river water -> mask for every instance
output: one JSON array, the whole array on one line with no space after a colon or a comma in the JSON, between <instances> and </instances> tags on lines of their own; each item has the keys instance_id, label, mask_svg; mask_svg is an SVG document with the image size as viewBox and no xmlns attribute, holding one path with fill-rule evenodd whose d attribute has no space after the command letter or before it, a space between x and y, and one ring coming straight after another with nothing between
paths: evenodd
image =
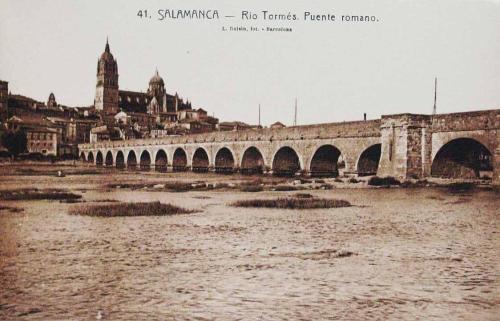
<instances>
[{"instance_id":1,"label":"river water","mask_svg":"<svg viewBox=\"0 0 500 321\"><path fill-rule=\"evenodd\" d=\"M126 201L146 201L155 200L200 210L198 213L165 217L125 217L105 218L68 215L68 208L79 205L53 201L2 201L3 205L24 208L19 214L0 210L0 320L417 320L498 320L500 315L499 242L498 226L500 201L498 193L480 189L466 194L453 194L443 189L339 189L309 192L317 196L349 200L355 206L347 208L311 210L243 209L227 206L234 200L290 195L295 192L248 193L231 191L171 193L139 190L109 189L101 187L105 182L179 180L179 174L134 173L67 176L63 178L44 176L11 176L2 168L1 189L29 187L58 187L81 193L86 202L107 199ZM182 174L182 179L233 180L230 176ZM350 256L338 255L343 251L353 252Z\"/></svg>"}]
</instances>

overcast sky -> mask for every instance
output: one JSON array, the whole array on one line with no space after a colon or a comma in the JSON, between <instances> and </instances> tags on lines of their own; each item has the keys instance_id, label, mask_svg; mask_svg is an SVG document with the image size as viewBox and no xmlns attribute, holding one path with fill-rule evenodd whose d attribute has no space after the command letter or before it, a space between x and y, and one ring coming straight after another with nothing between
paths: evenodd
<instances>
[{"instance_id":1,"label":"overcast sky","mask_svg":"<svg viewBox=\"0 0 500 321\"><path fill-rule=\"evenodd\" d=\"M438 112L455 112L482 109L500 108L500 3L496 1L266 1L203 1L138 1L0 0L0 79L9 81L9 90L43 101L54 91L59 103L71 106L88 106L94 102L97 59L103 51L107 35L112 52L118 62L120 89L145 91L156 67L164 79L168 93L178 93L223 121L238 120L257 124L259 102L262 106L262 123L266 125L278 120L292 124L294 100L298 98L298 124L304 124L361 119L365 111L370 119L393 113L432 113L434 93L434 77L438 76ZM218 9L221 19L216 21L175 20L157 21L157 9ZM222 32L222 26L291 27L294 32ZM262 21L262 10L278 13L296 13L300 21ZM307 22L303 20L303 11L336 15L336 22ZM380 21L375 23L348 23L339 21L341 15L375 15ZM260 14L259 20L245 21L240 18L243 9ZM147 9L153 18L147 19L136 17L139 9Z\"/></svg>"}]
</instances>

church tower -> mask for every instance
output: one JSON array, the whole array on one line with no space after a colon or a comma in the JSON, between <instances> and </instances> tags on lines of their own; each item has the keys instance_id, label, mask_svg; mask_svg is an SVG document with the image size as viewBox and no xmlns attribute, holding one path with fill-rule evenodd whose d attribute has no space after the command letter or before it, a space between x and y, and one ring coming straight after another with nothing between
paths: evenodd
<instances>
[{"instance_id":1,"label":"church tower","mask_svg":"<svg viewBox=\"0 0 500 321\"><path fill-rule=\"evenodd\" d=\"M118 72L117 63L110 51L108 40L107 39L105 49L98 61L97 68L97 76L96 93L94 103L96 110L102 111L106 114L116 114L119 109L118 105L119 101Z\"/></svg>"}]
</instances>

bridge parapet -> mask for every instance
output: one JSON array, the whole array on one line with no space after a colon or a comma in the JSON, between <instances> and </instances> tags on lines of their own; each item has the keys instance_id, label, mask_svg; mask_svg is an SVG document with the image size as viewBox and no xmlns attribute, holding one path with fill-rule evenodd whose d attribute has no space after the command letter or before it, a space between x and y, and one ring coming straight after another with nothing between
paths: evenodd
<instances>
[{"instance_id":1,"label":"bridge parapet","mask_svg":"<svg viewBox=\"0 0 500 321\"><path fill-rule=\"evenodd\" d=\"M205 143L217 143L247 141L264 141L297 140L326 139L337 138L362 137L376 137L380 136L380 120L371 120L367 121L359 121L296 126L277 129L266 128L258 130L228 131L215 132L158 138L111 141L104 141L95 143L79 145L80 150L96 148L109 148L139 146L169 145L182 144Z\"/></svg>"},{"instance_id":2,"label":"bridge parapet","mask_svg":"<svg viewBox=\"0 0 500 321\"><path fill-rule=\"evenodd\" d=\"M499 129L500 127L500 109L492 110L443 114L440 114L432 116L432 132L449 131L470 131L480 129L484 130Z\"/></svg>"}]
</instances>

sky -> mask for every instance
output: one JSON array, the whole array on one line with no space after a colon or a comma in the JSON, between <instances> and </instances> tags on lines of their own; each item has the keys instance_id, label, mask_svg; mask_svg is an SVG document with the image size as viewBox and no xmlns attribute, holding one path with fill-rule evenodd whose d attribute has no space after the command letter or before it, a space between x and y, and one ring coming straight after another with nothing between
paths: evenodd
<instances>
[{"instance_id":1,"label":"sky","mask_svg":"<svg viewBox=\"0 0 500 321\"><path fill-rule=\"evenodd\" d=\"M437 112L441 113L500 108L500 1L445 0L421 1L343 1L337 0L311 1L239 1L229 0L201 1L37 0L0 0L0 79L9 81L9 91L45 101L53 91L59 104L71 106L88 106L94 102L97 60L104 49L107 36L118 65L120 89L145 91L156 67L165 81L167 92L179 95L223 121L239 120L252 124L258 123L258 106L261 105L261 121L264 126L279 120L288 125L293 124L295 98L298 106L297 123L304 124L358 120L366 113L369 119L396 113L431 113L434 101L434 78L438 77ZM220 20L158 20L158 9L218 9ZM230 27L290 27L292 32L241 32L221 31ZM298 21L262 20L262 10L280 14L296 13ZM304 21L304 11L321 14L334 14L337 21ZM341 22L341 15L367 15L376 17L377 22ZM241 19L241 11L257 12L258 20ZM137 17L138 10L148 10L151 19Z\"/></svg>"}]
</instances>

